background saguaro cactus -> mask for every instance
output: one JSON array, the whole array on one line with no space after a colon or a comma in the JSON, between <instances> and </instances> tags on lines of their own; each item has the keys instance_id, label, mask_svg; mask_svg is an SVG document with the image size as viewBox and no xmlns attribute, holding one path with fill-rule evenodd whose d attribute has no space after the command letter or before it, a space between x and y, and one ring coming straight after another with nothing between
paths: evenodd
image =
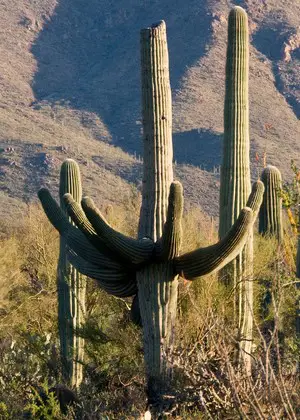
<instances>
[{"instance_id":1,"label":"background saguaro cactus","mask_svg":"<svg viewBox=\"0 0 300 420\"><path fill-rule=\"evenodd\" d=\"M58 322L60 341L60 347L63 378L71 387L78 387L82 381L83 371L83 367L82 363L84 354L84 339L78 335L78 330L83 324L85 309L86 280L82 274L70 263L68 256L67 244L65 239L61 236L60 241L60 250L58 266ZM61 165L59 191L61 208L66 215L67 213L63 197L66 193L72 194L76 202L80 203L82 196L82 191L79 166L74 160L68 159Z\"/></svg>"},{"instance_id":2,"label":"background saguaro cactus","mask_svg":"<svg viewBox=\"0 0 300 420\"><path fill-rule=\"evenodd\" d=\"M272 281L267 281L265 284L265 291L262 303L262 312L265 318L268 317L268 328L264 329L268 332L265 334L267 340L270 340L268 333L276 324L278 343L278 347L281 357L283 356L284 340L284 331L281 314L277 313L272 317L273 298L278 292L278 281L277 279L280 265L278 259L280 248L283 238L282 211L282 180L280 171L274 166L269 165L262 170L261 179L265 188L262 205L261 205L259 213L259 233L267 238L276 238L277 253L275 250L275 255L277 254L273 269L274 271ZM274 370L278 369L278 364L274 362Z\"/></svg>"},{"instance_id":3,"label":"background saguaro cactus","mask_svg":"<svg viewBox=\"0 0 300 420\"><path fill-rule=\"evenodd\" d=\"M236 6L230 11L228 23L228 35L226 69L226 85L224 111L224 130L223 159L221 169L220 202L220 214L219 235L222 239L236 220L241 209L245 206L251 189L250 169L249 120L248 89L249 57L249 42L247 13L240 7ZM253 235L251 235L245 247L241 253L223 273L225 280L234 290L234 310L238 330L239 350L239 358L243 360L248 371L251 369L251 358L253 311L253 296L252 275L253 253Z\"/></svg>"},{"instance_id":4,"label":"background saguaro cactus","mask_svg":"<svg viewBox=\"0 0 300 420\"><path fill-rule=\"evenodd\" d=\"M261 177L263 184L264 182L265 190L263 200L259 214L259 233L263 235L272 236L276 237L279 242L281 242L283 236L282 215L282 199L281 194L282 180L280 170L274 166L268 165L263 171Z\"/></svg>"},{"instance_id":5,"label":"background saguaro cactus","mask_svg":"<svg viewBox=\"0 0 300 420\"><path fill-rule=\"evenodd\" d=\"M141 31L144 144L144 165L142 203L138 239L130 238L114 230L106 221L91 199L83 198L81 207L70 194L65 194L64 198L68 212L79 229L71 224L47 189L40 190L39 196L48 218L66 240L70 249L71 263L83 273L97 280L101 288L116 296L132 296L138 294L138 300L143 326L145 363L147 375L149 403L160 402L169 386L172 372L171 356L176 316L178 275L190 280L220 269L233 259L242 249L248 237L262 199L262 183L255 183L248 203L249 207L242 209L237 220L221 241L211 246L180 255L181 229L181 222L183 207L183 193L181 183L173 181L172 162L171 121L171 94L169 82L167 41L165 22L160 23Z\"/></svg>"}]
</instances>

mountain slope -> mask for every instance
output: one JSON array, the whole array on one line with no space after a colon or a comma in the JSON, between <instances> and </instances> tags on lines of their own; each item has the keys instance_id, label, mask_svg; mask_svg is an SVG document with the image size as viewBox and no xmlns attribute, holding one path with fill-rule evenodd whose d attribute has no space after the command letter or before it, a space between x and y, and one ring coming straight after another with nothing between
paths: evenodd
<instances>
[{"instance_id":1,"label":"mountain slope","mask_svg":"<svg viewBox=\"0 0 300 420\"><path fill-rule=\"evenodd\" d=\"M93 0L87 3L80 0L62 0L16 1L1 0L0 124L0 177L1 183L0 216L13 211L6 203L11 203L11 199L29 200L33 198L40 185L56 185L60 162L66 157L72 157L80 161L87 192L97 198L98 203L109 201L122 201L122 197L131 194L132 189L128 182L140 187L142 166L138 156L142 154L140 109L139 29L163 18L167 22L170 59L171 82L173 89L174 131L174 153L176 176L184 182L187 199L215 216L218 211L218 171L221 157L227 13L231 5L226 1L157 1L117 0L113 1ZM268 162L279 166L288 179L291 158L300 163L299 122L299 62L298 28L300 21L300 6L292 0L285 0L283 8L281 0L257 1L235 1L248 10L251 32L250 111L253 175L261 166L262 156L265 152ZM253 156L258 152L261 160L257 163Z\"/></svg>"}]
</instances>

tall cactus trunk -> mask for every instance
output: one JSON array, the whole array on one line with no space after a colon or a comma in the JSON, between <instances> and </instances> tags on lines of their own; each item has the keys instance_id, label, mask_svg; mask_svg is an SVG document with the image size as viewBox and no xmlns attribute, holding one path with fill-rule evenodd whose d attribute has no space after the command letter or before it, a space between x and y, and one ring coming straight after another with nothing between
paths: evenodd
<instances>
[{"instance_id":1,"label":"tall cactus trunk","mask_svg":"<svg viewBox=\"0 0 300 420\"><path fill-rule=\"evenodd\" d=\"M85 302L86 282L84 277L68 262L67 248L65 240L62 236L60 239L60 249L58 267L58 322L60 341L60 348L63 378L67 382L69 386L76 388L81 384L83 376L83 367L82 363L84 354L84 339L78 335L78 330L83 324L85 309ZM60 175L60 204L63 211L67 214L63 198L65 193L71 193L75 200L80 203L82 195L79 167L75 161L68 159L62 164Z\"/></svg>"},{"instance_id":2,"label":"tall cactus trunk","mask_svg":"<svg viewBox=\"0 0 300 420\"><path fill-rule=\"evenodd\" d=\"M162 237L163 229L167 214L170 186L173 179L172 156L172 116L171 93L169 78L169 64L165 23L163 21L156 25L141 31L142 100L144 156L143 192L139 231L139 238L148 237L155 242ZM149 265L137 273L137 277L139 293L139 302L143 326L145 359L148 381L149 402L153 402L166 391L170 377L169 355L172 348L176 310L178 281L173 272L172 263L168 261Z\"/></svg>"},{"instance_id":3,"label":"tall cactus trunk","mask_svg":"<svg viewBox=\"0 0 300 420\"><path fill-rule=\"evenodd\" d=\"M249 52L248 27L247 14L243 9L237 6L231 10L228 23L228 39L226 69L226 85L224 115L224 131L223 160L221 170L220 203L220 217L219 234L222 239L236 220L240 211L246 204L251 188L249 152L249 116L248 93ZM253 311L252 265L253 259L253 233L242 252L225 272L229 286L234 287L235 295L234 307L239 339L239 359L243 361L248 372L251 368L251 358Z\"/></svg>"}]
</instances>

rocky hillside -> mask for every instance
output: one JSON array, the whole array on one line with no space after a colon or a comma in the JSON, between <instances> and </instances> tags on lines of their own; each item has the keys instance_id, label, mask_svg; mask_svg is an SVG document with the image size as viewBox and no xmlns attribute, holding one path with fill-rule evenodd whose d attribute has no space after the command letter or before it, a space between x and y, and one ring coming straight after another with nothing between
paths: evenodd
<instances>
[{"instance_id":1,"label":"rocky hillside","mask_svg":"<svg viewBox=\"0 0 300 420\"><path fill-rule=\"evenodd\" d=\"M174 122L174 149L177 177L183 181L187 200L202 207L207 213L216 215L218 210L218 173L221 153L227 16L229 8L235 3L248 10L251 32L250 111L253 176L261 169L262 155L266 154L267 162L278 165L288 180L290 161L294 158L300 165L300 27L300 3L293 0L250 0L231 2L223 0L185 1L171 0L91 0L87 2L80 0L1 0L0 69L0 217L15 216L22 208L22 202L33 199L38 188L43 184L55 188L60 162L69 156L77 159L81 165L87 193L95 197L99 204L105 202L119 202L135 193L132 184L139 188L141 181L141 144L139 50L139 29L164 18L167 23L173 96Z\"/></svg>"}]
</instances>

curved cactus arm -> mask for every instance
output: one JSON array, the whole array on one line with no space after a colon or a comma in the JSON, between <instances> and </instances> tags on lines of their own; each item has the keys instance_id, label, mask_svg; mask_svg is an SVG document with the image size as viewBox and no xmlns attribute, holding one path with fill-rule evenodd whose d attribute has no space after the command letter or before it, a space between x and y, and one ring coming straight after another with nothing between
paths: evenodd
<instances>
[{"instance_id":1,"label":"curved cactus arm","mask_svg":"<svg viewBox=\"0 0 300 420\"><path fill-rule=\"evenodd\" d=\"M73 266L79 271L83 274L87 276L96 280L101 288L108 293L118 297L127 297L135 295L137 292L137 285L134 273L128 272L128 273L120 271L114 270L102 269L88 262L76 255L69 253L69 259Z\"/></svg>"},{"instance_id":2,"label":"curved cactus arm","mask_svg":"<svg viewBox=\"0 0 300 420\"><path fill-rule=\"evenodd\" d=\"M92 225L86 216L79 203L75 201L71 194L64 194L64 204L68 213L72 220L76 225L82 232L86 237L91 244L101 253L112 259L116 257L115 253L111 251L97 234L94 229ZM118 263L112 263L118 265L118 267L126 266L127 262L127 268L130 269L130 264L128 267L128 261L124 260L118 256ZM89 262L89 258L84 258L87 259ZM97 265L102 265L101 263ZM114 267L109 266L110 268Z\"/></svg>"},{"instance_id":3,"label":"curved cactus arm","mask_svg":"<svg viewBox=\"0 0 300 420\"><path fill-rule=\"evenodd\" d=\"M253 222L253 211L249 208L243 208L239 217L225 237L216 244L204 248L200 248L191 252L175 258L175 269L176 273L189 280L193 280L196 278L219 270L235 258L240 253L248 238Z\"/></svg>"},{"instance_id":4,"label":"curved cactus arm","mask_svg":"<svg viewBox=\"0 0 300 420\"><path fill-rule=\"evenodd\" d=\"M109 250L105 249L107 255L102 254L89 241L83 233L69 222L68 218L64 213L56 201L52 196L48 189L43 188L37 193L42 204L44 210L48 218L51 223L65 239L69 247L75 251L80 256L90 262L104 268L121 269L122 265L107 256L108 254L113 257L113 253ZM98 244L97 237L95 235L95 243Z\"/></svg>"},{"instance_id":5,"label":"curved cactus arm","mask_svg":"<svg viewBox=\"0 0 300 420\"><path fill-rule=\"evenodd\" d=\"M93 264L101 268L110 269L114 269L119 270L123 268L123 265L116 261L107 257L99 252L86 238L84 234L78 229L72 226L64 237L65 237L68 247L75 252L75 253L88 262Z\"/></svg>"},{"instance_id":6,"label":"curved cactus arm","mask_svg":"<svg viewBox=\"0 0 300 420\"><path fill-rule=\"evenodd\" d=\"M95 230L90 222L86 216L79 203L73 198L71 194L65 194L63 198L64 204L68 213L72 220L76 225L84 234L94 247L101 253L105 255L110 258L115 259L116 253L109 248L105 243L97 234ZM128 260L118 257L119 262L124 264L128 263Z\"/></svg>"},{"instance_id":7,"label":"curved cactus arm","mask_svg":"<svg viewBox=\"0 0 300 420\"><path fill-rule=\"evenodd\" d=\"M252 209L254 214L254 218L256 219L262 203L264 191L265 189L264 185L262 181L258 180L253 184L251 193L246 204L246 207L248 207Z\"/></svg>"},{"instance_id":8,"label":"curved cactus arm","mask_svg":"<svg viewBox=\"0 0 300 420\"><path fill-rule=\"evenodd\" d=\"M171 183L170 189L166 222L164 226L162 237L156 244L155 255L160 259L165 261L173 258L179 254L182 236L182 226L181 226L183 210L183 189L181 183L176 181Z\"/></svg>"},{"instance_id":9,"label":"curved cactus arm","mask_svg":"<svg viewBox=\"0 0 300 420\"><path fill-rule=\"evenodd\" d=\"M87 197L82 200L82 206L87 217L95 230L102 240L104 240L108 248L119 256L123 260L136 265L142 264L150 260L153 254L154 244L152 240L145 238L138 240L128 237L113 229L108 223L94 204L92 199Z\"/></svg>"}]
</instances>

